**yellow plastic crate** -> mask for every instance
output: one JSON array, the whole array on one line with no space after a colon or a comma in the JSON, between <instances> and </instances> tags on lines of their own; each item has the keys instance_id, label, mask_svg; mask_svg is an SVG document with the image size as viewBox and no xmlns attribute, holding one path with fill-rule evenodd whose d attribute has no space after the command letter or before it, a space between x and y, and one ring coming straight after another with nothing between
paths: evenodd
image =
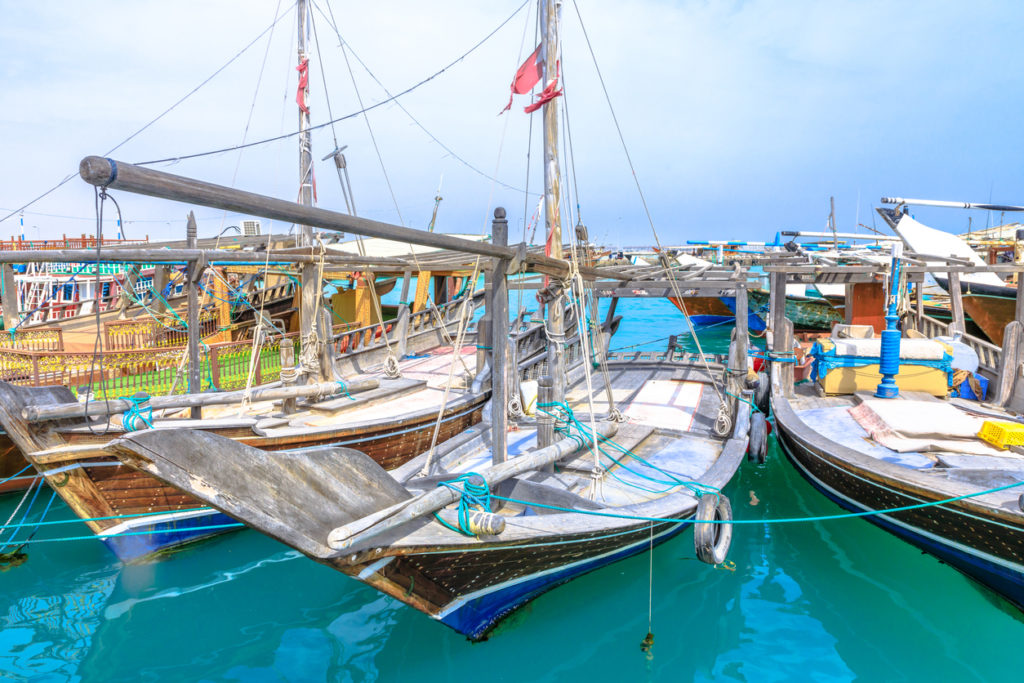
<instances>
[{"instance_id":1,"label":"yellow plastic crate","mask_svg":"<svg viewBox=\"0 0 1024 683\"><path fill-rule=\"evenodd\" d=\"M1001 449L1005 449L1011 446L1024 446L1024 424L1004 421L986 420L983 424L978 436L985 441Z\"/></svg>"}]
</instances>

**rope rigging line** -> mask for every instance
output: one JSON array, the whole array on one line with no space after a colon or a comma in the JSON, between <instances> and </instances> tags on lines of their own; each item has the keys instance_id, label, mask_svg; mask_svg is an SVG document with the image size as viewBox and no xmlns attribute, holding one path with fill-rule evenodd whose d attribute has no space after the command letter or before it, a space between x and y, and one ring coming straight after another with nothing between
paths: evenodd
<instances>
[{"instance_id":1,"label":"rope rigging line","mask_svg":"<svg viewBox=\"0 0 1024 683\"><path fill-rule=\"evenodd\" d=\"M373 104L361 111L356 111L320 124L307 127L306 131L318 130L339 122L354 118L366 112L379 108L396 100L408 94L445 73L474 52L508 23L528 4L530 0L525 0L512 14L486 36L460 56L439 70L415 84L379 102ZM224 153L279 141L297 136L303 131L295 131L289 133L244 144L204 152L139 162L134 165L142 166L166 163L175 163L185 160Z\"/></svg>"},{"instance_id":2,"label":"rope rigging line","mask_svg":"<svg viewBox=\"0 0 1024 683\"><path fill-rule=\"evenodd\" d=\"M274 27L284 16L288 16L295 2L283 13L276 17L273 23L264 30L219 68L194 88L153 119L138 129L106 152L103 156L108 156L150 127L172 111L212 80L246 52L264 35ZM0 219L0 223L5 221L54 192L72 179L79 176L77 169L74 173L67 176L57 184L40 195Z\"/></svg>"},{"instance_id":3,"label":"rope rigging line","mask_svg":"<svg viewBox=\"0 0 1024 683\"><path fill-rule=\"evenodd\" d=\"M680 304L679 308L682 312L688 328L707 373L711 376L711 370L694 327L690 319L673 270L668 264L668 258L664 251L629 152L608 91L588 34L585 27L577 2L573 0L573 4L589 51L621 144L632 175L654 238L659 250L659 261L662 265L673 292ZM711 384L723 406L726 402L717 382L712 381ZM718 419L722 418L722 412Z\"/></svg>"},{"instance_id":4,"label":"rope rigging line","mask_svg":"<svg viewBox=\"0 0 1024 683\"><path fill-rule=\"evenodd\" d=\"M409 119L450 156L466 167L484 178L513 191L529 195L528 188L522 189L506 183L489 175L469 162L459 155L427 129L422 123L411 114L401 102L396 100L395 104ZM335 32L343 50L347 48L351 53L353 57L387 96L392 97L391 93L363 61L348 42L343 39L337 26L330 0L326 2L330 16L325 16L323 10L315 0L312 4L324 18ZM335 138L335 147L339 146Z\"/></svg>"}]
</instances>

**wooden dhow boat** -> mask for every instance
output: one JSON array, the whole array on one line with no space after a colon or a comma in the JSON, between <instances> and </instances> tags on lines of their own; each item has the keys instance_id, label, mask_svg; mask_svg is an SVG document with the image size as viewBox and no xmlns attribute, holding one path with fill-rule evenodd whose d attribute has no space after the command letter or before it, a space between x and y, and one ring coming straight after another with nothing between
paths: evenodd
<instances>
[{"instance_id":1,"label":"wooden dhow boat","mask_svg":"<svg viewBox=\"0 0 1024 683\"><path fill-rule=\"evenodd\" d=\"M550 402L552 377L542 377L537 419L522 419L510 430L503 402L490 402L490 422L388 473L358 451L335 447L269 452L207 432L150 430L128 435L109 447L123 462L192 494L233 517L475 639L482 639L506 615L554 586L669 540L694 521L697 555L711 564L724 562L731 537L731 505L721 491L746 455L750 422L747 404L730 398L741 390L736 378L745 361L744 343L734 342L729 359L622 354L608 358L607 374L588 378L589 368L579 361L567 363L566 402ZM621 421L603 419L621 412Z\"/></svg>"},{"instance_id":2,"label":"wooden dhow boat","mask_svg":"<svg viewBox=\"0 0 1024 683\"><path fill-rule=\"evenodd\" d=\"M244 391L82 403L65 387L21 387L0 382L0 423L16 447L78 516L124 561L132 561L225 531L232 522L180 491L121 466L104 447L113 439L138 428L171 429L185 427L204 429L263 448L282 449L337 443L357 446L384 467L396 467L435 443L452 437L480 421L487 388L474 382L477 348L470 342L454 353L449 334L457 325L459 300L442 312L428 310L413 316L412 333L400 344L405 355L397 364L397 373L384 368L394 356L383 342L337 357L334 370L349 379L343 382L327 381L307 387L282 387L280 382ZM535 325L516 339L524 360L543 349L543 332ZM180 413L183 407L206 406L198 420ZM285 367L292 352L289 344L282 356Z\"/></svg>"},{"instance_id":3,"label":"wooden dhow boat","mask_svg":"<svg viewBox=\"0 0 1024 683\"><path fill-rule=\"evenodd\" d=\"M840 360L833 369L819 368L819 381L794 385L792 365L784 360L792 344L791 323L773 314L776 332L773 342L777 361L772 363L772 403L780 446L802 475L817 489L841 507L903 539L1001 594L1019 608L1024 609L1024 456L1019 449L994 447L991 436L1024 434L1020 413L1024 411L1016 345L1004 359L994 398L985 404L947 396L949 348L920 334L900 340L893 307L890 312L899 360L896 375L887 375L900 385L897 397L878 398L883 389L864 386L877 381L881 347L894 342L876 337L869 326L837 325L829 341ZM833 372L857 373L856 386L844 386L829 379ZM1015 322L1006 329L1018 345L1020 340L1021 323ZM987 442L979 434L991 434Z\"/></svg>"}]
</instances>

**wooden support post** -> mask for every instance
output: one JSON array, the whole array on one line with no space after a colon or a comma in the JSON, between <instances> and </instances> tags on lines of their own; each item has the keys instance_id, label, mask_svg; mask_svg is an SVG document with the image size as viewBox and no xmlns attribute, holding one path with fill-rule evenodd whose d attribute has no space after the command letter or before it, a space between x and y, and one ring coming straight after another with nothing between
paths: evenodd
<instances>
[{"instance_id":1,"label":"wooden support post","mask_svg":"<svg viewBox=\"0 0 1024 683\"><path fill-rule=\"evenodd\" d=\"M295 367L294 342L292 338L288 337L283 337L280 342L279 348L281 371L280 375L282 386L286 387L290 387L295 385L297 378ZM296 410L296 397L290 397L283 400L282 409L285 414L293 414Z\"/></svg>"},{"instance_id":2,"label":"wooden support post","mask_svg":"<svg viewBox=\"0 0 1024 683\"><path fill-rule=\"evenodd\" d=\"M852 326L854 318L854 309L855 305L854 298L854 291L855 285L852 283L847 283L844 288L844 323Z\"/></svg>"},{"instance_id":3,"label":"wooden support post","mask_svg":"<svg viewBox=\"0 0 1024 683\"><path fill-rule=\"evenodd\" d=\"M127 318L128 314L128 310L135 298L135 289L139 276L139 266L132 265L127 270L126 280L122 288L118 319L123 320Z\"/></svg>"},{"instance_id":4,"label":"wooden support post","mask_svg":"<svg viewBox=\"0 0 1024 683\"><path fill-rule=\"evenodd\" d=\"M408 349L408 340L410 324L410 309L408 304L399 304L397 317L393 327L394 333L393 335L396 340L396 347L395 352L398 359L402 359L406 354Z\"/></svg>"},{"instance_id":5,"label":"wooden support post","mask_svg":"<svg viewBox=\"0 0 1024 683\"><path fill-rule=\"evenodd\" d=\"M917 330L923 332L924 320L924 280L922 276L922 279L915 283L915 292L916 296L915 300L916 306L916 310L915 314L916 320L916 326Z\"/></svg>"},{"instance_id":6,"label":"wooden support post","mask_svg":"<svg viewBox=\"0 0 1024 683\"><path fill-rule=\"evenodd\" d=\"M158 313L166 313L168 309L165 303L164 291L170 279L170 268L165 265L157 265L155 269L152 281L152 289L154 293L154 301L153 308Z\"/></svg>"},{"instance_id":7,"label":"wooden support post","mask_svg":"<svg viewBox=\"0 0 1024 683\"><path fill-rule=\"evenodd\" d=\"M768 326L772 336L772 350L777 353L787 353L791 350L786 348L782 333L785 321L786 281L786 273L772 273L770 277L770 295L769 314L770 322Z\"/></svg>"},{"instance_id":8,"label":"wooden support post","mask_svg":"<svg viewBox=\"0 0 1024 683\"><path fill-rule=\"evenodd\" d=\"M735 326L737 346L737 369L742 373L746 373L748 364L747 360L749 340L748 321L748 300L745 282L742 286L738 284L735 293Z\"/></svg>"},{"instance_id":9,"label":"wooden support post","mask_svg":"<svg viewBox=\"0 0 1024 683\"><path fill-rule=\"evenodd\" d=\"M538 378L537 411L537 449L546 448L554 443L554 417L548 413L553 412L551 405L554 401L553 379L548 374Z\"/></svg>"},{"instance_id":10,"label":"wooden support post","mask_svg":"<svg viewBox=\"0 0 1024 683\"><path fill-rule=\"evenodd\" d=\"M408 299L412 275L412 271L408 270L404 270L402 277L402 285L399 302L407 306L410 305Z\"/></svg>"},{"instance_id":11,"label":"wooden support post","mask_svg":"<svg viewBox=\"0 0 1024 683\"><path fill-rule=\"evenodd\" d=\"M1024 273L1018 273L1015 309L1015 320L1024 322Z\"/></svg>"},{"instance_id":12,"label":"wooden support post","mask_svg":"<svg viewBox=\"0 0 1024 683\"><path fill-rule=\"evenodd\" d=\"M200 336L199 315L198 280L200 276L198 261L190 261L187 267L186 277L187 281L187 339L189 362L188 385L188 393L192 394L201 393L201 361L199 347ZM195 249L198 243L197 226L194 213L190 211L187 222L186 235L187 247ZM191 419L202 419L202 406L192 406L191 411Z\"/></svg>"},{"instance_id":13,"label":"wooden support post","mask_svg":"<svg viewBox=\"0 0 1024 683\"><path fill-rule=\"evenodd\" d=\"M321 381L332 381L336 376L334 365L334 357L331 313L326 307L321 310L320 325L320 331L319 335L322 342L319 349L321 373Z\"/></svg>"},{"instance_id":14,"label":"wooden support post","mask_svg":"<svg viewBox=\"0 0 1024 683\"><path fill-rule=\"evenodd\" d=\"M950 299L952 319L952 323L961 334L965 332L965 324L959 273L951 270L948 274L948 290Z\"/></svg>"},{"instance_id":15,"label":"wooden support post","mask_svg":"<svg viewBox=\"0 0 1024 683\"><path fill-rule=\"evenodd\" d=\"M491 380L492 392L491 397L492 419L492 460L495 465L507 460L508 398L508 349L509 327L507 274L510 259L494 259L491 298L487 299L487 306L491 316L491 348L492 371ZM505 208L499 207L494 210L494 220L492 224L492 243L501 246L506 246L508 242L508 225Z\"/></svg>"},{"instance_id":16,"label":"wooden support post","mask_svg":"<svg viewBox=\"0 0 1024 683\"><path fill-rule=\"evenodd\" d=\"M0 270L0 280L2 280L0 291L0 306L2 306L3 324L5 330L11 330L18 324L19 318L19 307L17 287L12 265L5 263Z\"/></svg>"},{"instance_id":17,"label":"wooden support post","mask_svg":"<svg viewBox=\"0 0 1024 683\"><path fill-rule=\"evenodd\" d=\"M1013 394L1014 386L1018 377L1018 372L1022 359L1022 353L1024 345L1024 321L1014 320L1005 325L1002 352L999 356L997 383L992 392L988 402L998 406L1005 407Z\"/></svg>"}]
</instances>

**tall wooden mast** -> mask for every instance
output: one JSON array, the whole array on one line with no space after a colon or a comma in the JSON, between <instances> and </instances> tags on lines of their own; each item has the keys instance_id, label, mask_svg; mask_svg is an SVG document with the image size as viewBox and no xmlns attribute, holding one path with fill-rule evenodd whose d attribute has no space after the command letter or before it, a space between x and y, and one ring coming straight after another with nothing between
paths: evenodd
<instances>
[{"instance_id":1,"label":"tall wooden mast","mask_svg":"<svg viewBox=\"0 0 1024 683\"><path fill-rule=\"evenodd\" d=\"M333 379L333 371L328 338L331 328L323 323L318 313L322 290L319 264L311 263L303 266L301 273L300 334L300 358L308 382ZM308 0L297 0L297 10L299 90L297 100L299 105L300 177L298 204L306 206L313 206L313 176L310 125L308 62L307 44L309 13ZM298 225L297 246L311 246L313 242L312 226Z\"/></svg>"},{"instance_id":2,"label":"tall wooden mast","mask_svg":"<svg viewBox=\"0 0 1024 683\"><path fill-rule=\"evenodd\" d=\"M563 258L560 210L560 185L558 143L558 109L557 98L553 98L543 105L544 137L545 222L549 255L554 258ZM553 378L554 399L560 402L564 396L565 386L563 333L564 329L564 298L560 293L548 303L547 324L553 340L548 346L548 373ZM555 82L558 75L559 51L558 21L561 7L561 0L539 0L541 21L543 29L542 55L544 66L543 85Z\"/></svg>"}]
</instances>

